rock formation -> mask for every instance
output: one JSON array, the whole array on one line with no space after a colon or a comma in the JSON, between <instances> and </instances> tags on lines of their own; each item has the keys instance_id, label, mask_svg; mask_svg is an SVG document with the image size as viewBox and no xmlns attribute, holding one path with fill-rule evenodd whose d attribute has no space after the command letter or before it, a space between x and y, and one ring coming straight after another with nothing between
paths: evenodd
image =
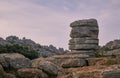
<instances>
[{"instance_id":1,"label":"rock formation","mask_svg":"<svg viewBox=\"0 0 120 78\"><path fill-rule=\"evenodd\" d=\"M37 43L30 39L26 39L24 36L21 40L19 37L15 36L10 36L6 37L6 39L4 39L0 37L0 46L4 46L8 45L9 46L15 45L18 44L16 45L27 47L31 49L36 51L37 53L38 51L39 57L47 57L52 56L57 54L61 54L65 52L66 51L62 48L56 48L56 47L52 45L46 46L48 45L42 45Z\"/></svg>"},{"instance_id":2,"label":"rock formation","mask_svg":"<svg viewBox=\"0 0 120 78\"><path fill-rule=\"evenodd\" d=\"M21 54L17 53L4 53L0 54L0 78L120 78L120 56L115 57L89 57L91 56L95 56L94 51L98 49L98 34L99 32L97 22L95 19L90 19L86 20L81 20L71 23L72 30L70 35L72 39L70 40L69 47L71 51L66 53L49 57L43 58L45 57L38 57L40 58L30 60L30 59ZM16 44L18 44L22 46L29 46L36 50L38 49L38 50L42 48L43 52L46 53L48 53L43 50L52 51L54 54L54 51L56 51L60 50L61 52L63 51L65 51L61 48L57 50L54 46L50 45L51 46L45 46L37 45L35 42L28 39L23 38L22 40L17 37L9 37L5 40L1 38L0 39L0 46L2 45L6 46L5 45L9 43L9 45ZM118 39L116 42L116 39L114 43L114 41L109 43L101 49L104 50L116 50L120 52L120 42ZM29 52L24 51L27 53Z\"/></svg>"},{"instance_id":3,"label":"rock formation","mask_svg":"<svg viewBox=\"0 0 120 78\"><path fill-rule=\"evenodd\" d=\"M73 22L70 24L70 28L71 26L72 28L70 35L71 38L73 38L69 40L69 48L71 51L71 53L85 54L91 56L95 56L94 51L98 49L98 44L99 40L98 37L99 29L98 24L96 19L84 19L86 20L81 20Z\"/></svg>"},{"instance_id":4,"label":"rock formation","mask_svg":"<svg viewBox=\"0 0 120 78\"><path fill-rule=\"evenodd\" d=\"M31 62L29 59L20 54L16 53L4 53L0 54L0 63L3 67L4 69L11 70L10 68L14 69L18 69L28 67L30 67L32 63Z\"/></svg>"},{"instance_id":5,"label":"rock formation","mask_svg":"<svg viewBox=\"0 0 120 78\"><path fill-rule=\"evenodd\" d=\"M115 40L107 42L105 45L100 47L98 51L98 55L103 56L120 56L120 39L115 39Z\"/></svg>"}]
</instances>

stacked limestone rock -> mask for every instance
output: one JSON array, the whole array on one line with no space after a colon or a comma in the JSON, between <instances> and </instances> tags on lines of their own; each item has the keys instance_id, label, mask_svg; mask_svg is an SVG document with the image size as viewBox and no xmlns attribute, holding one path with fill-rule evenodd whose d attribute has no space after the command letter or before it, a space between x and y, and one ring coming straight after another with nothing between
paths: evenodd
<instances>
[{"instance_id":1,"label":"stacked limestone rock","mask_svg":"<svg viewBox=\"0 0 120 78\"><path fill-rule=\"evenodd\" d=\"M95 55L94 51L98 49L98 41L99 43L98 36L99 30L97 20L95 19L84 19L86 20L82 20L76 21L70 24L70 28L71 26L72 28L70 35L70 37L73 39L70 39L69 44L69 48L71 51L71 53L84 54L91 56L95 56Z\"/></svg>"}]
</instances>

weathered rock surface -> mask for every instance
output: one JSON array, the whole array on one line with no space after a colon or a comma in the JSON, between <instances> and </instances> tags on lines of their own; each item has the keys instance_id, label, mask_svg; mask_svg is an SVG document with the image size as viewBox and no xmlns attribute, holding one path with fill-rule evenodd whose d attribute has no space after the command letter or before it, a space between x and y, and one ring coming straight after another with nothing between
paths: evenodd
<instances>
[{"instance_id":1,"label":"weathered rock surface","mask_svg":"<svg viewBox=\"0 0 120 78\"><path fill-rule=\"evenodd\" d=\"M80 54L85 54L91 56L95 56L95 55L94 51L96 50L100 47L98 47L99 39L98 41L99 28L97 22L97 20L95 19L84 19L86 20L82 20L76 21L70 24L70 28L71 26L72 28L70 35L71 38L73 38L69 40L69 49L72 51L70 52L79 51ZM89 53L89 50L92 50L94 50L92 51ZM88 52L84 52L84 51L88 51Z\"/></svg>"},{"instance_id":2,"label":"weathered rock surface","mask_svg":"<svg viewBox=\"0 0 120 78\"><path fill-rule=\"evenodd\" d=\"M48 75L41 70L36 68L24 68L20 69L16 72L18 72L18 76L21 78L49 78Z\"/></svg>"},{"instance_id":3,"label":"weathered rock surface","mask_svg":"<svg viewBox=\"0 0 120 78\"><path fill-rule=\"evenodd\" d=\"M76 68L67 69L65 74L57 77L58 78L120 78L120 66L118 65L115 65L111 66L91 66L80 68L74 69Z\"/></svg>"},{"instance_id":4,"label":"weathered rock surface","mask_svg":"<svg viewBox=\"0 0 120 78\"><path fill-rule=\"evenodd\" d=\"M36 61L38 62L34 61L33 60L32 67L34 67L38 68L42 70L48 74L50 75L57 76L61 71L61 69L56 65L55 64L48 61Z\"/></svg>"},{"instance_id":5,"label":"weathered rock surface","mask_svg":"<svg viewBox=\"0 0 120 78\"><path fill-rule=\"evenodd\" d=\"M77 27L79 26L73 27L73 29L71 31L70 37L73 38L77 38L86 37L97 38L98 36L98 27L90 27L87 25L85 26L81 26Z\"/></svg>"},{"instance_id":6,"label":"weathered rock surface","mask_svg":"<svg viewBox=\"0 0 120 78\"><path fill-rule=\"evenodd\" d=\"M103 46L99 48L101 49L98 50L98 54L104 56L120 56L120 39L115 39L117 40L110 41Z\"/></svg>"},{"instance_id":7,"label":"weathered rock surface","mask_svg":"<svg viewBox=\"0 0 120 78\"><path fill-rule=\"evenodd\" d=\"M115 64L119 65L120 63L120 57L104 57L100 58L87 58L88 64L89 66L94 65L94 66L103 65L109 66L110 65L117 65Z\"/></svg>"},{"instance_id":8,"label":"weathered rock surface","mask_svg":"<svg viewBox=\"0 0 120 78\"><path fill-rule=\"evenodd\" d=\"M94 44L74 44L76 45L71 45L70 44L69 49L74 50L95 50L99 48L98 45Z\"/></svg>"},{"instance_id":9,"label":"weathered rock surface","mask_svg":"<svg viewBox=\"0 0 120 78\"><path fill-rule=\"evenodd\" d=\"M27 58L20 54L16 53L3 53L5 54L0 54L0 63L4 68L9 70L10 68L15 69L23 68L28 67L32 66L31 65L31 61Z\"/></svg>"},{"instance_id":10,"label":"weathered rock surface","mask_svg":"<svg viewBox=\"0 0 120 78\"><path fill-rule=\"evenodd\" d=\"M72 51L65 54L72 55L81 55L81 58L84 57L82 58L86 57L87 58L91 56L94 56L96 54L93 54L94 50L70 50Z\"/></svg>"},{"instance_id":11,"label":"weathered rock surface","mask_svg":"<svg viewBox=\"0 0 120 78\"><path fill-rule=\"evenodd\" d=\"M118 49L117 49L109 51L105 51L103 55L106 56L113 56L111 55L115 56L113 55L118 56L120 56L120 48Z\"/></svg>"},{"instance_id":12,"label":"weathered rock surface","mask_svg":"<svg viewBox=\"0 0 120 78\"><path fill-rule=\"evenodd\" d=\"M5 76L5 78L16 78L16 76L15 75L10 73L6 73Z\"/></svg>"},{"instance_id":13,"label":"weathered rock surface","mask_svg":"<svg viewBox=\"0 0 120 78\"><path fill-rule=\"evenodd\" d=\"M106 43L104 47L105 47L112 50L115 49L119 49L120 47L120 40L119 39L115 39L117 40L110 41L107 43Z\"/></svg>"},{"instance_id":14,"label":"weathered rock surface","mask_svg":"<svg viewBox=\"0 0 120 78\"><path fill-rule=\"evenodd\" d=\"M71 68L82 67L87 65L86 58L90 57L88 55L80 54L73 54L75 55L69 54L65 54L67 55L56 55L52 57L46 58L40 58L33 60L33 65L38 65L38 63L40 63L42 61L48 61L53 63L60 67L67 68Z\"/></svg>"},{"instance_id":15,"label":"weathered rock surface","mask_svg":"<svg viewBox=\"0 0 120 78\"><path fill-rule=\"evenodd\" d=\"M81 38L72 38L74 39L70 39L69 42L70 42L69 45L80 44L98 44L99 39L98 41L98 39L94 39L93 37L93 39Z\"/></svg>"},{"instance_id":16,"label":"weathered rock surface","mask_svg":"<svg viewBox=\"0 0 120 78\"><path fill-rule=\"evenodd\" d=\"M61 64L62 67L65 68L69 68L78 67L82 67L87 65L86 62L86 60L84 59L67 59L63 60L63 62Z\"/></svg>"},{"instance_id":17,"label":"weathered rock surface","mask_svg":"<svg viewBox=\"0 0 120 78\"><path fill-rule=\"evenodd\" d=\"M72 27L76 26L74 27L79 26L87 26L85 25L94 26L98 26L97 20L93 19L89 19L89 21L85 19L86 20L82 20L76 21L70 24L71 28Z\"/></svg>"}]
</instances>

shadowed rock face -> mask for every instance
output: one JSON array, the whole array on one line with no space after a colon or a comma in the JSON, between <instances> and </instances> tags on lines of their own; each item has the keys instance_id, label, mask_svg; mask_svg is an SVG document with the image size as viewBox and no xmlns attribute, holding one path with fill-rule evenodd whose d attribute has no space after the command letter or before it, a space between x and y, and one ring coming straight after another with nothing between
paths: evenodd
<instances>
[{"instance_id":1,"label":"shadowed rock face","mask_svg":"<svg viewBox=\"0 0 120 78\"><path fill-rule=\"evenodd\" d=\"M98 49L98 45L99 41L98 39L99 29L98 24L96 19L84 19L86 20L82 20L76 21L70 24L70 28L71 26L72 28L70 35L71 38L73 38L69 40L69 48L72 52L76 51L74 52L78 52L82 54L86 54L92 56L96 55L94 54L94 50L97 50Z\"/></svg>"},{"instance_id":2,"label":"shadowed rock face","mask_svg":"<svg viewBox=\"0 0 120 78\"><path fill-rule=\"evenodd\" d=\"M32 66L31 65L31 61L27 58L20 54L16 53L2 53L4 54L0 54L0 63L3 67L4 69L9 70L12 68L13 69L18 69L28 67Z\"/></svg>"}]
</instances>

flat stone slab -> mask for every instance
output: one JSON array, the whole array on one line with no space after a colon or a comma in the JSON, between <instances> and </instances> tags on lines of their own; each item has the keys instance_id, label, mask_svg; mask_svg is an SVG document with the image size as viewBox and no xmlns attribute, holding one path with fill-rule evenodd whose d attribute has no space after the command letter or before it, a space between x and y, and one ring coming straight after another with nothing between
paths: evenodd
<instances>
[{"instance_id":1,"label":"flat stone slab","mask_svg":"<svg viewBox=\"0 0 120 78\"><path fill-rule=\"evenodd\" d=\"M81 54L90 56L95 57L95 55L94 51L90 50L91 51L87 50L89 51L79 51L73 50L70 52L66 53L66 55L70 55L79 54L77 55Z\"/></svg>"},{"instance_id":2,"label":"flat stone slab","mask_svg":"<svg viewBox=\"0 0 120 78\"><path fill-rule=\"evenodd\" d=\"M87 26L85 25L94 26L98 26L97 20L95 19L86 19L88 20L84 19L83 20L79 20L71 23L70 25L71 27L80 26Z\"/></svg>"},{"instance_id":3,"label":"flat stone slab","mask_svg":"<svg viewBox=\"0 0 120 78\"><path fill-rule=\"evenodd\" d=\"M99 31L98 27L93 27L86 26L82 27L76 27L72 28L70 35L71 38L76 38L87 37L98 38L98 35Z\"/></svg>"},{"instance_id":4,"label":"flat stone slab","mask_svg":"<svg viewBox=\"0 0 120 78\"><path fill-rule=\"evenodd\" d=\"M98 45L94 44L78 44L74 45L69 45L69 49L72 50L95 50L99 48Z\"/></svg>"},{"instance_id":5,"label":"flat stone slab","mask_svg":"<svg viewBox=\"0 0 120 78\"><path fill-rule=\"evenodd\" d=\"M63 54L65 55L56 55L51 58L60 59L70 59L83 58L88 58L89 56L90 55L82 54L71 54L73 55L67 54Z\"/></svg>"},{"instance_id":6,"label":"flat stone slab","mask_svg":"<svg viewBox=\"0 0 120 78\"><path fill-rule=\"evenodd\" d=\"M69 40L69 45L80 44L98 44L99 42L99 40L97 39L92 39L80 38L73 38Z\"/></svg>"}]
</instances>

